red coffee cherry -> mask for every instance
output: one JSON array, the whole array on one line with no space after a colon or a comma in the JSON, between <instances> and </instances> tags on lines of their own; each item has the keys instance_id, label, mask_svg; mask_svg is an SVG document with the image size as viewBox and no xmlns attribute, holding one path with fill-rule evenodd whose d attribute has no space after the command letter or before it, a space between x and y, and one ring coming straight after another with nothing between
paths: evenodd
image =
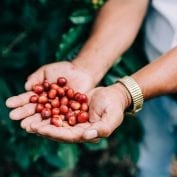
<instances>
[{"instance_id":1,"label":"red coffee cherry","mask_svg":"<svg viewBox=\"0 0 177 177\"><path fill-rule=\"evenodd\" d=\"M60 101L61 105L68 105L69 100L67 100L69 99L65 96L61 98Z\"/></svg>"},{"instance_id":2,"label":"red coffee cherry","mask_svg":"<svg viewBox=\"0 0 177 177\"><path fill-rule=\"evenodd\" d=\"M38 84L34 85L32 89L35 93L40 94L44 91L43 85L41 84Z\"/></svg>"},{"instance_id":3,"label":"red coffee cherry","mask_svg":"<svg viewBox=\"0 0 177 177\"><path fill-rule=\"evenodd\" d=\"M60 109L58 108L53 108L52 111L52 115L59 115L60 111Z\"/></svg>"},{"instance_id":4,"label":"red coffee cherry","mask_svg":"<svg viewBox=\"0 0 177 177\"><path fill-rule=\"evenodd\" d=\"M86 95L84 94L80 94L79 100L77 100L81 103L87 103L88 101L88 99Z\"/></svg>"},{"instance_id":5,"label":"red coffee cherry","mask_svg":"<svg viewBox=\"0 0 177 177\"><path fill-rule=\"evenodd\" d=\"M59 107L60 106L60 102L58 98L53 99L55 100L51 100L51 105L55 108Z\"/></svg>"},{"instance_id":6,"label":"red coffee cherry","mask_svg":"<svg viewBox=\"0 0 177 177\"><path fill-rule=\"evenodd\" d=\"M44 105L42 104L37 104L36 107L36 111L37 113L41 113L44 108Z\"/></svg>"},{"instance_id":7,"label":"red coffee cherry","mask_svg":"<svg viewBox=\"0 0 177 177\"><path fill-rule=\"evenodd\" d=\"M77 92L76 92L74 96L74 98L77 102L78 100L79 102L80 98L81 93Z\"/></svg>"},{"instance_id":8,"label":"red coffee cherry","mask_svg":"<svg viewBox=\"0 0 177 177\"><path fill-rule=\"evenodd\" d=\"M47 97L42 95L43 96L39 96L38 103L44 104L48 102L48 98Z\"/></svg>"},{"instance_id":9,"label":"red coffee cherry","mask_svg":"<svg viewBox=\"0 0 177 177\"><path fill-rule=\"evenodd\" d=\"M62 87L66 85L67 83L67 79L64 77L59 77L57 80L57 84Z\"/></svg>"},{"instance_id":10,"label":"red coffee cherry","mask_svg":"<svg viewBox=\"0 0 177 177\"><path fill-rule=\"evenodd\" d=\"M41 112L41 116L43 119L47 119L47 118L51 117L52 114L51 109L47 108L44 108Z\"/></svg>"},{"instance_id":11,"label":"red coffee cherry","mask_svg":"<svg viewBox=\"0 0 177 177\"><path fill-rule=\"evenodd\" d=\"M76 110L80 109L81 106L79 102L74 101L72 103L71 101L70 107L73 109L71 110Z\"/></svg>"},{"instance_id":12,"label":"red coffee cherry","mask_svg":"<svg viewBox=\"0 0 177 177\"><path fill-rule=\"evenodd\" d=\"M87 112L89 108L88 104L86 103L82 103L81 105L81 109L80 107L81 111L83 111Z\"/></svg>"},{"instance_id":13,"label":"red coffee cherry","mask_svg":"<svg viewBox=\"0 0 177 177\"><path fill-rule=\"evenodd\" d=\"M72 88L68 88L68 90L66 92L66 96L70 99L72 99L74 96L74 90Z\"/></svg>"},{"instance_id":14,"label":"red coffee cherry","mask_svg":"<svg viewBox=\"0 0 177 177\"><path fill-rule=\"evenodd\" d=\"M65 94L65 92L63 88L62 87L58 87L57 92L58 92L58 96L63 97Z\"/></svg>"},{"instance_id":15,"label":"red coffee cherry","mask_svg":"<svg viewBox=\"0 0 177 177\"><path fill-rule=\"evenodd\" d=\"M47 103L46 102L45 107L51 109L52 107L53 106L49 103Z\"/></svg>"},{"instance_id":16,"label":"red coffee cherry","mask_svg":"<svg viewBox=\"0 0 177 177\"><path fill-rule=\"evenodd\" d=\"M76 116L70 116L69 118L68 116L68 121L69 125L73 126L76 125L77 121Z\"/></svg>"},{"instance_id":17,"label":"red coffee cherry","mask_svg":"<svg viewBox=\"0 0 177 177\"><path fill-rule=\"evenodd\" d=\"M57 90L59 87L56 83L52 83L50 86L51 89L53 89Z\"/></svg>"},{"instance_id":18,"label":"red coffee cherry","mask_svg":"<svg viewBox=\"0 0 177 177\"><path fill-rule=\"evenodd\" d=\"M57 90L53 89L51 89L50 91L49 89L48 96L51 100L52 99L56 98L57 94Z\"/></svg>"},{"instance_id":19,"label":"red coffee cherry","mask_svg":"<svg viewBox=\"0 0 177 177\"><path fill-rule=\"evenodd\" d=\"M61 105L60 108L60 113L64 115L68 113L69 110L67 106L65 105Z\"/></svg>"},{"instance_id":20,"label":"red coffee cherry","mask_svg":"<svg viewBox=\"0 0 177 177\"><path fill-rule=\"evenodd\" d=\"M46 79L43 83L43 85L44 91L48 91L50 89L50 85L48 81Z\"/></svg>"},{"instance_id":21,"label":"red coffee cherry","mask_svg":"<svg viewBox=\"0 0 177 177\"><path fill-rule=\"evenodd\" d=\"M88 121L89 120L89 116L87 112L80 112L77 116L77 121L80 123L84 123Z\"/></svg>"},{"instance_id":22,"label":"red coffee cherry","mask_svg":"<svg viewBox=\"0 0 177 177\"><path fill-rule=\"evenodd\" d=\"M51 124L57 127L62 127L63 125L63 121L60 117L59 115L55 115L51 118L50 122Z\"/></svg>"},{"instance_id":23,"label":"red coffee cherry","mask_svg":"<svg viewBox=\"0 0 177 177\"><path fill-rule=\"evenodd\" d=\"M38 101L39 96L38 95L34 95L30 97L30 103L37 103Z\"/></svg>"}]
</instances>

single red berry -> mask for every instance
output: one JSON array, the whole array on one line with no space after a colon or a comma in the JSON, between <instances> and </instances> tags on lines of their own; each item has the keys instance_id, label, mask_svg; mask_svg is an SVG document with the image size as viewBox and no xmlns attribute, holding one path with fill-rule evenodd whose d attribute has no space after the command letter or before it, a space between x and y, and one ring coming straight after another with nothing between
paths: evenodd
<instances>
[{"instance_id":1,"label":"single red berry","mask_svg":"<svg viewBox=\"0 0 177 177\"><path fill-rule=\"evenodd\" d=\"M50 85L48 81L46 79L43 83L44 91L48 91L50 89Z\"/></svg>"},{"instance_id":2,"label":"single red berry","mask_svg":"<svg viewBox=\"0 0 177 177\"><path fill-rule=\"evenodd\" d=\"M66 96L70 99L72 99L74 96L74 90L71 88L69 88L66 92Z\"/></svg>"},{"instance_id":3,"label":"single red berry","mask_svg":"<svg viewBox=\"0 0 177 177\"><path fill-rule=\"evenodd\" d=\"M44 88L42 84L38 84L34 85L32 89L35 93L40 94L44 91Z\"/></svg>"},{"instance_id":4,"label":"single red berry","mask_svg":"<svg viewBox=\"0 0 177 177\"><path fill-rule=\"evenodd\" d=\"M60 111L60 109L58 108L53 108L52 111L52 115L59 115Z\"/></svg>"},{"instance_id":5,"label":"single red berry","mask_svg":"<svg viewBox=\"0 0 177 177\"><path fill-rule=\"evenodd\" d=\"M53 106L49 103L47 103L46 102L45 107L51 109L52 107Z\"/></svg>"},{"instance_id":6,"label":"single red berry","mask_svg":"<svg viewBox=\"0 0 177 177\"><path fill-rule=\"evenodd\" d=\"M67 83L67 79L64 77L59 77L57 80L57 84L62 87L66 85Z\"/></svg>"},{"instance_id":7,"label":"single red berry","mask_svg":"<svg viewBox=\"0 0 177 177\"><path fill-rule=\"evenodd\" d=\"M66 114L67 114L69 109L68 108L66 105L61 105L60 108L60 113L65 115Z\"/></svg>"},{"instance_id":8,"label":"single red berry","mask_svg":"<svg viewBox=\"0 0 177 177\"><path fill-rule=\"evenodd\" d=\"M57 91L59 96L62 97L65 95L65 92L63 88L62 87L58 87Z\"/></svg>"},{"instance_id":9,"label":"single red berry","mask_svg":"<svg viewBox=\"0 0 177 177\"><path fill-rule=\"evenodd\" d=\"M60 101L61 105L68 105L69 100L67 100L69 99L65 96L61 98Z\"/></svg>"},{"instance_id":10,"label":"single red berry","mask_svg":"<svg viewBox=\"0 0 177 177\"><path fill-rule=\"evenodd\" d=\"M44 105L42 104L37 104L36 107L36 112L38 113L42 113L40 112L44 109Z\"/></svg>"},{"instance_id":11,"label":"single red berry","mask_svg":"<svg viewBox=\"0 0 177 177\"><path fill-rule=\"evenodd\" d=\"M88 99L86 95L85 94L81 94L79 100L77 100L81 103L87 103L88 101Z\"/></svg>"},{"instance_id":12,"label":"single red berry","mask_svg":"<svg viewBox=\"0 0 177 177\"><path fill-rule=\"evenodd\" d=\"M70 116L69 118L68 116L68 121L69 125L73 126L76 125L77 121L76 116Z\"/></svg>"},{"instance_id":13,"label":"single red berry","mask_svg":"<svg viewBox=\"0 0 177 177\"><path fill-rule=\"evenodd\" d=\"M72 109L73 110L79 110L81 106L79 102L73 101L70 105L70 106Z\"/></svg>"},{"instance_id":14,"label":"single red berry","mask_svg":"<svg viewBox=\"0 0 177 177\"><path fill-rule=\"evenodd\" d=\"M81 93L77 92L76 92L74 96L74 98L77 102L78 100L79 102L80 98Z\"/></svg>"},{"instance_id":15,"label":"single red berry","mask_svg":"<svg viewBox=\"0 0 177 177\"><path fill-rule=\"evenodd\" d=\"M38 95L34 95L30 97L30 103L37 103L38 101L39 96Z\"/></svg>"},{"instance_id":16,"label":"single red berry","mask_svg":"<svg viewBox=\"0 0 177 177\"><path fill-rule=\"evenodd\" d=\"M51 105L55 108L59 108L60 104L60 102L58 98L54 98L56 99L51 100Z\"/></svg>"},{"instance_id":17,"label":"single red berry","mask_svg":"<svg viewBox=\"0 0 177 177\"><path fill-rule=\"evenodd\" d=\"M52 114L51 109L47 108L44 108L41 112L41 116L43 119L47 119L47 118L51 117Z\"/></svg>"},{"instance_id":18,"label":"single red berry","mask_svg":"<svg viewBox=\"0 0 177 177\"><path fill-rule=\"evenodd\" d=\"M62 119L58 116L56 115L52 117L50 121L51 124L57 127L62 127L63 126L63 122Z\"/></svg>"},{"instance_id":19,"label":"single red berry","mask_svg":"<svg viewBox=\"0 0 177 177\"><path fill-rule=\"evenodd\" d=\"M52 99L56 98L57 94L57 90L53 89L52 89L48 92L48 96L51 100Z\"/></svg>"},{"instance_id":20,"label":"single red berry","mask_svg":"<svg viewBox=\"0 0 177 177\"><path fill-rule=\"evenodd\" d=\"M89 116L87 112L80 112L77 116L77 121L80 123L84 123L88 121L89 120Z\"/></svg>"},{"instance_id":21,"label":"single red berry","mask_svg":"<svg viewBox=\"0 0 177 177\"><path fill-rule=\"evenodd\" d=\"M39 96L38 103L44 104L48 102L48 98L47 97L42 95L43 96Z\"/></svg>"},{"instance_id":22,"label":"single red berry","mask_svg":"<svg viewBox=\"0 0 177 177\"><path fill-rule=\"evenodd\" d=\"M57 90L59 87L56 83L52 83L50 86L51 89L53 89Z\"/></svg>"},{"instance_id":23,"label":"single red berry","mask_svg":"<svg viewBox=\"0 0 177 177\"><path fill-rule=\"evenodd\" d=\"M88 104L86 103L82 103L81 105L81 109L80 107L81 111L83 111L87 112L89 108Z\"/></svg>"}]
</instances>

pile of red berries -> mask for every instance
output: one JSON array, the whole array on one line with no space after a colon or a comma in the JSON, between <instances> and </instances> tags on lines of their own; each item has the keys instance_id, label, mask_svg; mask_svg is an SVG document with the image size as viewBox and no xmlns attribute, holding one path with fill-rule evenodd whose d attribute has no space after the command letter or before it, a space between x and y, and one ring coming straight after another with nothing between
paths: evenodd
<instances>
[{"instance_id":1,"label":"pile of red berries","mask_svg":"<svg viewBox=\"0 0 177 177\"><path fill-rule=\"evenodd\" d=\"M76 92L71 88L67 86L67 79L64 77L60 77L57 79L57 83L50 83L45 80L42 84L38 84L34 85L32 90L36 93L32 96L30 98L30 102L32 103L36 103L36 112L41 114L42 119L46 119L50 118L50 120L51 124L56 126L58 127L63 126L63 123L67 121L68 124L72 126L76 125L78 123L82 123L87 122L89 118L88 113L89 106L88 105L88 100L86 95L78 92Z\"/></svg>"}]
</instances>

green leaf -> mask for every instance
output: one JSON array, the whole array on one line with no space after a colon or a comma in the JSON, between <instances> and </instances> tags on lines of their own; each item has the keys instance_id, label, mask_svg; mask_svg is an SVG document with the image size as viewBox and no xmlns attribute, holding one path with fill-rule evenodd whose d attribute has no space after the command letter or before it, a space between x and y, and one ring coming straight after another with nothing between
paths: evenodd
<instances>
[{"instance_id":1,"label":"green leaf","mask_svg":"<svg viewBox=\"0 0 177 177\"><path fill-rule=\"evenodd\" d=\"M91 15L88 9L80 9L78 10L73 12L69 18L70 20L73 24L78 24L76 25L81 24L85 24L92 21L93 17L93 15Z\"/></svg>"},{"instance_id":2,"label":"green leaf","mask_svg":"<svg viewBox=\"0 0 177 177\"><path fill-rule=\"evenodd\" d=\"M75 26L77 27L70 28L70 30L62 36L62 39L60 43L59 48L56 54L56 57L58 61L62 60L70 51L77 43L78 42L80 37L81 37L83 31L83 27L81 26Z\"/></svg>"},{"instance_id":3,"label":"green leaf","mask_svg":"<svg viewBox=\"0 0 177 177\"><path fill-rule=\"evenodd\" d=\"M16 154L14 154L15 156L15 160L20 167L24 170L25 170L29 167L30 163L29 154L27 150L26 152L26 149L25 144L21 143L23 144L16 145L15 149L17 150L13 152Z\"/></svg>"},{"instance_id":4,"label":"green leaf","mask_svg":"<svg viewBox=\"0 0 177 177\"><path fill-rule=\"evenodd\" d=\"M80 152L79 151L79 150L76 144L61 144L58 150L58 153L57 154L60 159L62 164L61 163L61 168L66 170L70 170L74 169L78 161Z\"/></svg>"}]
</instances>

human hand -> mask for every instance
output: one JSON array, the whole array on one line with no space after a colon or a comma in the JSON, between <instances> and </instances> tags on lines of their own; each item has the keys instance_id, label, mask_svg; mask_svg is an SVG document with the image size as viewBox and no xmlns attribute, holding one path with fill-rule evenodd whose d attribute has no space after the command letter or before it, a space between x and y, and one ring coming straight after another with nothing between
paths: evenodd
<instances>
[{"instance_id":1,"label":"human hand","mask_svg":"<svg viewBox=\"0 0 177 177\"><path fill-rule=\"evenodd\" d=\"M10 98L6 101L6 105L10 108L14 108L15 109L10 112L10 118L14 120L18 120L25 119L21 122L22 128L28 129L26 130L28 131L32 131L26 127L28 127L28 123L32 121L36 123L42 121L41 117L39 114L35 114L35 104L29 103L29 98L34 94L31 90L33 85L38 84L36 83L41 83L46 79L50 82L56 82L56 81L59 76L63 76L67 78L68 82L68 86L69 86L75 90L76 90L83 93L94 87L94 83L91 75L83 68L79 67L79 66L69 62L57 62L59 63L54 63L46 65L43 66L31 75L29 76L25 85L27 92Z\"/></svg>"},{"instance_id":2,"label":"human hand","mask_svg":"<svg viewBox=\"0 0 177 177\"><path fill-rule=\"evenodd\" d=\"M50 124L49 120L45 120L41 122L35 122L29 119L25 121L27 125L28 123L27 129L31 129L34 132L40 135L56 141L72 142L96 142L101 138L110 136L115 129L122 123L125 109L130 105L130 101L131 99L129 94L121 84L117 84L112 86L106 87L99 87L94 89L88 93L90 103L89 106L89 118L90 116L89 122L85 123L80 123L74 126L65 125L64 127L56 127Z\"/></svg>"}]
</instances>

